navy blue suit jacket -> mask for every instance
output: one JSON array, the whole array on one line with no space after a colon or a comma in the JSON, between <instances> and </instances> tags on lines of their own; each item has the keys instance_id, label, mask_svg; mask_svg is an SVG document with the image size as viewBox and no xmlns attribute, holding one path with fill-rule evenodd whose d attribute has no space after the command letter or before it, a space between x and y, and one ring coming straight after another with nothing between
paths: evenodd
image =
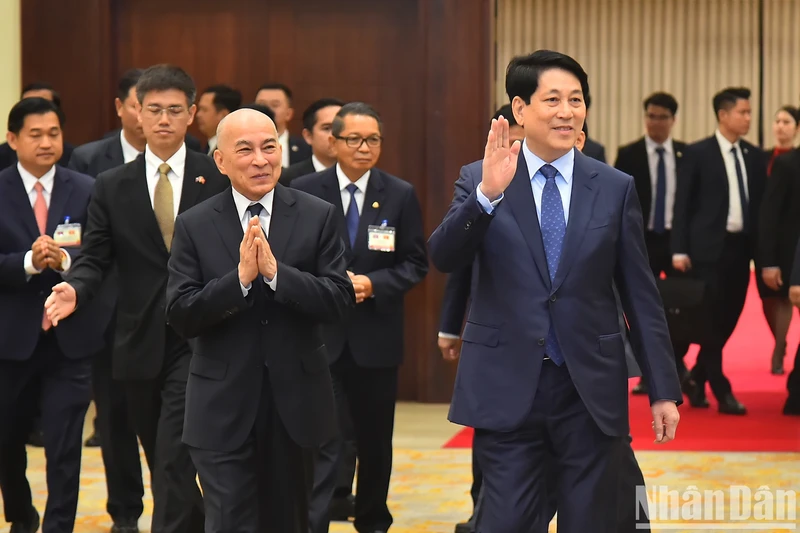
<instances>
[{"instance_id":1,"label":"navy blue suit jacket","mask_svg":"<svg viewBox=\"0 0 800 533\"><path fill-rule=\"evenodd\" d=\"M651 400L683 401L663 308L646 255L641 211L631 177L576 151L570 211L560 266L551 284L526 161L520 152L516 174L492 215L485 213L477 201L476 190L482 175L482 161L463 166L449 213L428 241L433 264L444 273L472 264L471 304L462 337L463 343L449 419L458 424L496 431L514 431L524 422L534 399L545 353L545 339L552 319L566 365L583 402L600 429L608 435L621 437L629 434L626 359L612 282L616 283L630 327L633 351L650 387Z\"/></svg>"},{"instance_id":2,"label":"navy blue suit jacket","mask_svg":"<svg viewBox=\"0 0 800 533\"><path fill-rule=\"evenodd\" d=\"M30 201L17 167L14 165L0 172L0 246L0 347L0 359L22 361L30 358L39 340L45 299L50 295L52 287L62 281L62 274L47 268L40 274L28 277L24 269L24 257L39 236L39 231ZM55 331L60 348L67 357L75 359L93 355L103 347L103 334L110 312L105 302L98 300L59 324ZM91 195L94 181L91 177L57 166L48 213L47 234L53 236L56 227L69 217L71 223L80 223L84 231L87 219L87 209ZM80 254L80 248L68 248L73 265Z\"/></svg>"}]
</instances>

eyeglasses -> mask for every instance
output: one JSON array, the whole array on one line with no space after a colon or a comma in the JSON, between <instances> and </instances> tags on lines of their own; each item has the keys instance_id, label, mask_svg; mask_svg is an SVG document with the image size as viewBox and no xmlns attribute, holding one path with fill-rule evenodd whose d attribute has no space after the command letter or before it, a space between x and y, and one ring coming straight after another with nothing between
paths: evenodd
<instances>
[{"instance_id":1,"label":"eyeglasses","mask_svg":"<svg viewBox=\"0 0 800 533\"><path fill-rule=\"evenodd\" d=\"M673 115L658 114L650 113L646 113L645 116L648 120L653 121L665 121L669 120L674 117L671 116Z\"/></svg>"},{"instance_id":2,"label":"eyeglasses","mask_svg":"<svg viewBox=\"0 0 800 533\"><path fill-rule=\"evenodd\" d=\"M186 110L185 108L181 106L176 105L164 108L157 106L149 106L145 108L146 113L153 118L160 118L162 113L166 112L170 118L177 118L181 117Z\"/></svg>"},{"instance_id":3,"label":"eyeglasses","mask_svg":"<svg viewBox=\"0 0 800 533\"><path fill-rule=\"evenodd\" d=\"M382 140L382 136L374 135L364 138L360 136L354 136L356 135L344 137L340 136L335 136L337 139L344 140L348 147L359 149L365 142L367 146L372 148L381 146Z\"/></svg>"}]
</instances>

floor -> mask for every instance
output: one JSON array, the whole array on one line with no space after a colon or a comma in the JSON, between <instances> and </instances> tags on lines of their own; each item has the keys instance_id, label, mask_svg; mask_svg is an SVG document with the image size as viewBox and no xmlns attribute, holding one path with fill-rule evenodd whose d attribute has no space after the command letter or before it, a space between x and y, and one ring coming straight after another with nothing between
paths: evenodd
<instances>
[{"instance_id":1,"label":"floor","mask_svg":"<svg viewBox=\"0 0 800 533\"><path fill-rule=\"evenodd\" d=\"M468 492L471 481L470 450L441 448L459 429L446 421L447 405L398 404L396 422L394 467L389 506L395 517L394 533L452 533L455 522L466 519L472 510ZM747 486L754 494L759 487L768 486L770 490L783 489L787 490L800 488L800 453L692 453L663 451L636 453L650 490L656 489L655 502L666 502L666 498L661 498L658 487L665 486L680 493L693 486L702 491L726 488L731 485ZM105 487L102 463L98 449L85 449L78 515L75 531L82 533L106 533L112 524L105 511ZM33 487L35 502L40 511L44 508L46 494L42 449L29 448L29 478ZM784 531L799 528L796 519L782 521L763 530L764 522L753 518L738 524L737 529L765 531ZM713 525L663 520L657 530L690 532L699 531L727 531L731 529L712 529ZM148 493L145 514L140 521L142 531L149 530L151 506ZM799 516L796 499L789 509L786 505L775 505L776 512L783 511L786 519L793 510ZM354 531L351 524L333 524L331 533ZM0 533L6 533L9 526L2 524ZM91 410L86 420L91 420Z\"/></svg>"}]
</instances>

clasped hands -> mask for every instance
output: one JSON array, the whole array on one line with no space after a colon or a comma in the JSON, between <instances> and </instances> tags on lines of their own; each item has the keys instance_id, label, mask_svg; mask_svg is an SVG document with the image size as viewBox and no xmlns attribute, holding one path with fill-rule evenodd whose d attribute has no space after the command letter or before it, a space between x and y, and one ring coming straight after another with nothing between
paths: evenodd
<instances>
[{"instance_id":1,"label":"clasped hands","mask_svg":"<svg viewBox=\"0 0 800 533\"><path fill-rule=\"evenodd\" d=\"M238 266L238 275L242 286L247 287L255 280L259 273L268 281L272 281L277 273L277 261L266 238L260 225L258 217L252 217L249 221L240 246L240 260Z\"/></svg>"},{"instance_id":2,"label":"clasped hands","mask_svg":"<svg viewBox=\"0 0 800 533\"><path fill-rule=\"evenodd\" d=\"M66 254L49 235L42 235L31 245L32 259L32 263L36 270L41 271L50 268L57 271L62 271L62 263Z\"/></svg>"},{"instance_id":3,"label":"clasped hands","mask_svg":"<svg viewBox=\"0 0 800 533\"><path fill-rule=\"evenodd\" d=\"M371 280L365 275L358 275L348 270L347 273L353 285L357 304L362 302L373 295L373 289Z\"/></svg>"}]
</instances>

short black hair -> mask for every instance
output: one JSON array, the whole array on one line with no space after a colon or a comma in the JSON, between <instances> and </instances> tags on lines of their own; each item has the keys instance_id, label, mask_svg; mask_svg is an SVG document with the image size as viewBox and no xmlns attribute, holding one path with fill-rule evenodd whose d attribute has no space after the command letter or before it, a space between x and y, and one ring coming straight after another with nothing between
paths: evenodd
<instances>
[{"instance_id":1,"label":"short black hair","mask_svg":"<svg viewBox=\"0 0 800 533\"><path fill-rule=\"evenodd\" d=\"M728 87L714 95L712 102L715 118L719 118L719 111L724 110L729 110L735 106L739 99L749 100L751 96L751 92L750 89L743 87Z\"/></svg>"},{"instance_id":2,"label":"short black hair","mask_svg":"<svg viewBox=\"0 0 800 533\"><path fill-rule=\"evenodd\" d=\"M382 135L382 121L377 111L371 106L363 102L352 102L344 105L335 116L332 126L332 133L334 137L338 137L344 129L344 117L351 115L355 115L368 116L374 118L378 124L379 131Z\"/></svg>"},{"instance_id":3,"label":"short black hair","mask_svg":"<svg viewBox=\"0 0 800 533\"><path fill-rule=\"evenodd\" d=\"M51 84L44 82L37 81L28 84L24 86L21 92L21 98L27 92L32 91L43 90L47 90L51 92L53 101L60 109L61 105L61 99L59 93L55 90Z\"/></svg>"},{"instance_id":4,"label":"short black hair","mask_svg":"<svg viewBox=\"0 0 800 533\"><path fill-rule=\"evenodd\" d=\"M18 135L24 127L25 119L31 115L43 115L52 112L56 114L59 120L59 125L63 127L64 121L63 110L53 102L44 98L38 97L29 97L21 100L15 104L9 112L7 130L13 134Z\"/></svg>"},{"instance_id":5,"label":"short black hair","mask_svg":"<svg viewBox=\"0 0 800 533\"><path fill-rule=\"evenodd\" d=\"M255 103L251 103L243 105L239 109L250 109L258 111L268 116L273 122L275 119L274 113L272 111L269 107L261 104Z\"/></svg>"},{"instance_id":6,"label":"short black hair","mask_svg":"<svg viewBox=\"0 0 800 533\"><path fill-rule=\"evenodd\" d=\"M307 107L302 116L303 127L310 132L312 131L317 122L317 114L321 109L332 106L342 107L346 104L339 99L333 98L322 98L314 102Z\"/></svg>"},{"instance_id":7,"label":"short black hair","mask_svg":"<svg viewBox=\"0 0 800 533\"><path fill-rule=\"evenodd\" d=\"M566 71L572 74L579 80L587 108L589 100L589 93L588 76L579 63L571 57L558 52L547 50L538 50L529 55L514 57L507 66L505 86L510 101L519 96L526 104L530 104L530 98L537 89L541 74L547 70L558 69Z\"/></svg>"},{"instance_id":8,"label":"short black hair","mask_svg":"<svg viewBox=\"0 0 800 533\"><path fill-rule=\"evenodd\" d=\"M677 114L678 107L678 103L674 96L665 92L656 92L646 98L643 103L643 108L646 112L648 106L653 105L665 108L669 110L673 116Z\"/></svg>"},{"instance_id":9,"label":"short black hair","mask_svg":"<svg viewBox=\"0 0 800 533\"><path fill-rule=\"evenodd\" d=\"M230 112L236 111L241 105L242 96L241 92L229 86L220 84L208 87L203 94L210 93L214 94L213 103L217 111L222 111L224 108Z\"/></svg>"},{"instance_id":10,"label":"short black hair","mask_svg":"<svg viewBox=\"0 0 800 533\"><path fill-rule=\"evenodd\" d=\"M796 107L788 105L780 107L776 114L782 111L789 114L793 119L796 125L800 124L800 110Z\"/></svg>"},{"instance_id":11,"label":"short black hair","mask_svg":"<svg viewBox=\"0 0 800 533\"><path fill-rule=\"evenodd\" d=\"M498 109L493 116L493 120L497 120L502 116L506 118L509 123L509 127L518 126L518 124L514 117L512 108L511 104L506 104Z\"/></svg>"},{"instance_id":12,"label":"short black hair","mask_svg":"<svg viewBox=\"0 0 800 533\"><path fill-rule=\"evenodd\" d=\"M134 68L124 72L118 83L117 90L117 96L122 102L128 97L130 90L136 86L144 70L139 68Z\"/></svg>"},{"instance_id":13,"label":"short black hair","mask_svg":"<svg viewBox=\"0 0 800 533\"><path fill-rule=\"evenodd\" d=\"M174 90L182 91L186 96L189 107L194 104L196 96L196 87L191 77L182 69L176 66L164 64L149 67L143 71L136 85L136 92L140 105L148 92Z\"/></svg>"},{"instance_id":14,"label":"short black hair","mask_svg":"<svg viewBox=\"0 0 800 533\"><path fill-rule=\"evenodd\" d=\"M263 90L281 90L285 94L290 105L292 104L293 94L291 90L287 85L280 83L268 83L259 87L257 93Z\"/></svg>"}]
</instances>

